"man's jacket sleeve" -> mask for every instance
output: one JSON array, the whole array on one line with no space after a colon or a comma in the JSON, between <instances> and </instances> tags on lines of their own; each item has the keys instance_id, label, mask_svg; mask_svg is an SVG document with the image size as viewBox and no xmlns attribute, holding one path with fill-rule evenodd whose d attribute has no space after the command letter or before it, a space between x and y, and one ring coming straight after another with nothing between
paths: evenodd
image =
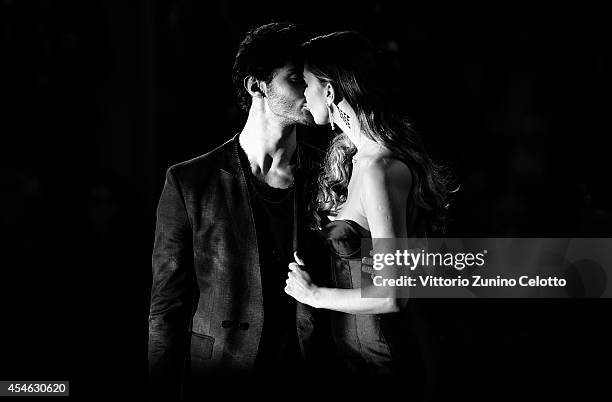
<instances>
[{"instance_id":1,"label":"man's jacket sleeve","mask_svg":"<svg viewBox=\"0 0 612 402\"><path fill-rule=\"evenodd\" d=\"M173 167L167 171L164 187L158 204L154 246L152 257L152 284L150 306L148 351L150 382L150 398L156 400L176 400L180 398L189 342L190 321L192 316L195 277L193 265L192 232L182 193L173 173Z\"/></svg>"}]
</instances>

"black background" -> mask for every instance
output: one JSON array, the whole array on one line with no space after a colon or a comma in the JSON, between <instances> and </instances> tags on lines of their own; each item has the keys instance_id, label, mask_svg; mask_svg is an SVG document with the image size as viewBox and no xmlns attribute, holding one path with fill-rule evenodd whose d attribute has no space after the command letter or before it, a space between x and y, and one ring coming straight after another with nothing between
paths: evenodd
<instances>
[{"instance_id":1,"label":"black background","mask_svg":"<svg viewBox=\"0 0 612 402\"><path fill-rule=\"evenodd\" d=\"M0 4L2 31L1 79L2 119L0 222L2 226L0 380L70 380L72 394L79 396L120 393L135 400L145 396L148 304L155 209L167 166L207 152L241 128L231 80L233 57L244 32L258 24L286 19L305 24L314 34L354 28L391 53L401 68L396 78L410 117L433 154L451 165L462 187L453 205L449 236L610 237L612 220L609 184L608 130L610 75L609 28L603 11L581 3L580 8L497 3L496 9L464 5L449 8L439 4L427 9L417 5L379 2L242 2L206 3L193 0L116 2L3 0ZM476 395L503 396L510 390L528 397L527 384L534 385L547 396L554 390L594 391L602 385L597 366L609 363L609 300L463 300L421 302L438 351L436 394L445 398ZM324 144L326 130L313 130L311 142Z\"/></svg>"}]
</instances>

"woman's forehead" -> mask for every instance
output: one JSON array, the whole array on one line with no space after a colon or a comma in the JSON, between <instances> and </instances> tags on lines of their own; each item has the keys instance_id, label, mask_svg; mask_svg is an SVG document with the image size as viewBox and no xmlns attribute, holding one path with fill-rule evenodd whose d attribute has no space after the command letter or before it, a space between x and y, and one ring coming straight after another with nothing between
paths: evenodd
<instances>
[{"instance_id":1,"label":"woman's forehead","mask_svg":"<svg viewBox=\"0 0 612 402\"><path fill-rule=\"evenodd\" d=\"M315 76L309 68L309 67L306 63L303 68L303 74L305 78L315 78Z\"/></svg>"}]
</instances>

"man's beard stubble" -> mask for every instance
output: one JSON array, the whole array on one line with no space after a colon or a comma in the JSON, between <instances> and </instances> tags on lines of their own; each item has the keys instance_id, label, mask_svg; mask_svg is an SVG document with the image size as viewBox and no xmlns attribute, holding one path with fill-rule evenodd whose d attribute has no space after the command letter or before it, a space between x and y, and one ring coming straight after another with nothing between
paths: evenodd
<instances>
[{"instance_id":1,"label":"man's beard stubble","mask_svg":"<svg viewBox=\"0 0 612 402\"><path fill-rule=\"evenodd\" d=\"M272 86L268 96L269 106L274 115L285 121L287 125L299 124L311 127L315 126L316 124L312 115L309 110L305 109L302 105L306 102L301 103L302 106L297 106L295 101L290 101L284 96L277 94L277 93Z\"/></svg>"}]
</instances>

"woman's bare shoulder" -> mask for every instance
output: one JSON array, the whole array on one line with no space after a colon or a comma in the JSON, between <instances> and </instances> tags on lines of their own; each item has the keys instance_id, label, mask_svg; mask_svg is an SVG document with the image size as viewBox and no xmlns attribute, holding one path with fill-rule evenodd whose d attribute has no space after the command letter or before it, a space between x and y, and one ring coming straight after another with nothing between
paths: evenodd
<instances>
[{"instance_id":1,"label":"woman's bare shoulder","mask_svg":"<svg viewBox=\"0 0 612 402\"><path fill-rule=\"evenodd\" d=\"M373 184L398 185L402 186L409 185L412 181L412 174L410 169L406 163L394 157L390 154L383 153L364 157L362 163L362 180L367 183Z\"/></svg>"}]
</instances>

